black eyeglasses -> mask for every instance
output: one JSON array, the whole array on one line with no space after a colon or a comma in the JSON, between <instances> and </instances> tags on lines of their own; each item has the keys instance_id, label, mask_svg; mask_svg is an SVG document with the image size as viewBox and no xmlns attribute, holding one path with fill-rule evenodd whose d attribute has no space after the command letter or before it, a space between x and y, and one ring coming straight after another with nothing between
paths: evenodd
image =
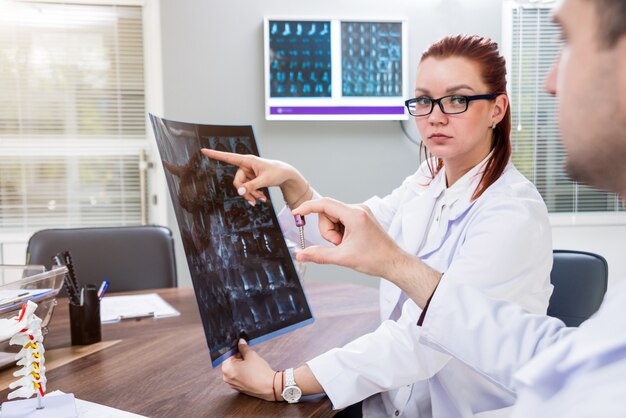
<instances>
[{"instance_id":1,"label":"black eyeglasses","mask_svg":"<svg viewBox=\"0 0 626 418\"><path fill-rule=\"evenodd\" d=\"M405 105L411 116L424 116L429 115L433 110L436 102L439 106L440 110L445 114L459 114L467 111L470 102L476 100L494 100L498 95L496 94L485 94L472 96L460 95L450 95L435 99L426 96L422 96L410 99L405 101Z\"/></svg>"}]
</instances>

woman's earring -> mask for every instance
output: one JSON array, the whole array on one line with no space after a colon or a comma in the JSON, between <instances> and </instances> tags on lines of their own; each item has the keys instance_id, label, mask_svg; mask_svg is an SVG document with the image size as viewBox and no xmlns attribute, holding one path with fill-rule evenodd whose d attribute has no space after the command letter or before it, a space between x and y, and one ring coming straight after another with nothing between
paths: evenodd
<instances>
[{"instance_id":1,"label":"woman's earring","mask_svg":"<svg viewBox=\"0 0 626 418\"><path fill-rule=\"evenodd\" d=\"M495 129L496 127L496 122L494 121L491 127L491 129Z\"/></svg>"}]
</instances>

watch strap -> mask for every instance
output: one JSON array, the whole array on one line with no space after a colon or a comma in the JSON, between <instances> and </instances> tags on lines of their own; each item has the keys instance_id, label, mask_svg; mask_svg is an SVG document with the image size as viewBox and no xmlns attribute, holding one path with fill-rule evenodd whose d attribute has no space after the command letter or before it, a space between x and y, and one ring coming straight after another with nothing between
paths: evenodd
<instances>
[{"instance_id":1,"label":"watch strap","mask_svg":"<svg viewBox=\"0 0 626 418\"><path fill-rule=\"evenodd\" d=\"M289 368L285 370L285 387L294 386L296 385L294 373L294 369L293 368Z\"/></svg>"}]
</instances>

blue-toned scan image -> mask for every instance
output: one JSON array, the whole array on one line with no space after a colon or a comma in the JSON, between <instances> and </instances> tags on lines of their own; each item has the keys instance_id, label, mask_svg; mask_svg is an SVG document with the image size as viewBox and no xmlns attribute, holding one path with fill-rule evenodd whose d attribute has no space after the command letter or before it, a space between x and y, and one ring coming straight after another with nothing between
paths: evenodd
<instances>
[{"instance_id":1,"label":"blue-toned scan image","mask_svg":"<svg viewBox=\"0 0 626 418\"><path fill-rule=\"evenodd\" d=\"M331 68L330 21L269 21L270 65L270 97L331 97Z\"/></svg>"},{"instance_id":2,"label":"blue-toned scan image","mask_svg":"<svg viewBox=\"0 0 626 418\"><path fill-rule=\"evenodd\" d=\"M387 97L402 96L402 22L341 22L342 55L342 95L350 97L370 96L377 97Z\"/></svg>"},{"instance_id":3,"label":"blue-toned scan image","mask_svg":"<svg viewBox=\"0 0 626 418\"><path fill-rule=\"evenodd\" d=\"M245 154L259 155L252 126L205 125L173 121L150 115L155 135L183 244L213 367L237 352L237 341L241 337L252 343L261 342L312 322L313 318L301 283L282 234L270 196L266 190L267 201L251 207L232 186L237 167L205 157L201 152L202 148Z\"/></svg>"}]
</instances>

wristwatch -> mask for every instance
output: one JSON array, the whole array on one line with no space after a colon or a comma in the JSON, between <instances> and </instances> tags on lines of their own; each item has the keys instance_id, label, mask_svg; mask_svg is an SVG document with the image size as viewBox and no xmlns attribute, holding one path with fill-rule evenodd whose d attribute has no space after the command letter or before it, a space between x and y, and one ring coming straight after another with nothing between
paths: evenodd
<instances>
[{"instance_id":1,"label":"wristwatch","mask_svg":"<svg viewBox=\"0 0 626 418\"><path fill-rule=\"evenodd\" d=\"M297 403L300 399L302 395L301 389L296 385L293 368L289 368L285 370L285 387L281 395L286 402L291 403Z\"/></svg>"}]
</instances>

